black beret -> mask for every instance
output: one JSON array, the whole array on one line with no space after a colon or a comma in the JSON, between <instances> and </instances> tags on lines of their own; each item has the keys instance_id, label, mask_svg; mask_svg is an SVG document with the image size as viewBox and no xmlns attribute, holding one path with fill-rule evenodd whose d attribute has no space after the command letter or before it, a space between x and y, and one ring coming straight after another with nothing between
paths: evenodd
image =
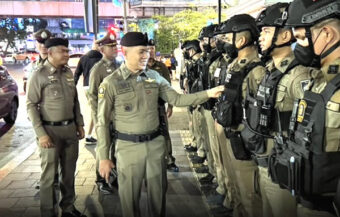
<instances>
[{"instance_id":1,"label":"black beret","mask_svg":"<svg viewBox=\"0 0 340 217\"><path fill-rule=\"evenodd\" d=\"M50 38L52 34L51 33L49 30L43 29L41 29L39 30L33 34L34 38L40 43L44 43L46 40Z\"/></svg>"},{"instance_id":2,"label":"black beret","mask_svg":"<svg viewBox=\"0 0 340 217\"><path fill-rule=\"evenodd\" d=\"M151 39L148 41L148 45L151 46L155 46L155 43L153 39Z\"/></svg>"},{"instance_id":3,"label":"black beret","mask_svg":"<svg viewBox=\"0 0 340 217\"><path fill-rule=\"evenodd\" d=\"M95 43L99 45L99 46L108 45L113 45L113 46L117 45L116 36L114 33L110 32L108 32L103 38L96 41Z\"/></svg>"},{"instance_id":4,"label":"black beret","mask_svg":"<svg viewBox=\"0 0 340 217\"><path fill-rule=\"evenodd\" d=\"M46 48L49 48L55 46L63 46L68 47L69 41L68 43L68 39L60 38L51 38L47 40L46 39L45 44L44 42Z\"/></svg>"},{"instance_id":5,"label":"black beret","mask_svg":"<svg viewBox=\"0 0 340 217\"><path fill-rule=\"evenodd\" d=\"M129 32L125 34L121 40L120 44L123 46L127 47L138 46L148 46L148 37L146 33L144 34L140 32Z\"/></svg>"}]
</instances>

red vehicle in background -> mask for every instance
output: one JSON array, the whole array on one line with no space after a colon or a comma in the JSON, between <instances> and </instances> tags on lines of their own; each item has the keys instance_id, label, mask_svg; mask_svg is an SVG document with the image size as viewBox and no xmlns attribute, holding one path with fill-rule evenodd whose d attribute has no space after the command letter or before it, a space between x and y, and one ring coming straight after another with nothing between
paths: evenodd
<instances>
[{"instance_id":1,"label":"red vehicle in background","mask_svg":"<svg viewBox=\"0 0 340 217\"><path fill-rule=\"evenodd\" d=\"M35 60L39 58L39 53L35 51L25 51L23 52L19 52L13 55L14 64L15 63L17 63L18 61L25 62L23 63L27 64L34 61Z\"/></svg>"}]
</instances>

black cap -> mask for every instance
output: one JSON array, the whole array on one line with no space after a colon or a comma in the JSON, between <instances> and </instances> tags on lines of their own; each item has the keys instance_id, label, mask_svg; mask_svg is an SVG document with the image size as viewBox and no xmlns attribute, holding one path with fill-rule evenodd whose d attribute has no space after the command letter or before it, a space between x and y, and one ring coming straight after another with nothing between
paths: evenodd
<instances>
[{"instance_id":1,"label":"black cap","mask_svg":"<svg viewBox=\"0 0 340 217\"><path fill-rule=\"evenodd\" d=\"M200 46L200 42L197 40L192 40L190 41L189 41L182 46L187 50L192 49L193 49L197 52L199 52L197 53L201 52Z\"/></svg>"},{"instance_id":2,"label":"black cap","mask_svg":"<svg viewBox=\"0 0 340 217\"><path fill-rule=\"evenodd\" d=\"M46 48L48 48L56 46L63 46L68 47L69 42L68 39L62 38L51 38L47 40L46 39L45 44L44 42Z\"/></svg>"},{"instance_id":3,"label":"black cap","mask_svg":"<svg viewBox=\"0 0 340 217\"><path fill-rule=\"evenodd\" d=\"M219 24L216 28L215 33L214 35L227 33L229 30L227 28L227 24L228 20L225 21Z\"/></svg>"},{"instance_id":4,"label":"black cap","mask_svg":"<svg viewBox=\"0 0 340 217\"><path fill-rule=\"evenodd\" d=\"M276 3L276 4L269 6L261 12L257 18L256 19L256 25L260 28L264 27L262 26L267 26L284 27L286 21L288 17L288 9L289 3Z\"/></svg>"},{"instance_id":5,"label":"black cap","mask_svg":"<svg viewBox=\"0 0 340 217\"><path fill-rule=\"evenodd\" d=\"M236 15L227 20L223 33L236 33L249 30L251 34L253 39L257 39L259 36L259 31L256 25L255 20L253 17L247 14L239 14L241 15Z\"/></svg>"},{"instance_id":6,"label":"black cap","mask_svg":"<svg viewBox=\"0 0 340 217\"><path fill-rule=\"evenodd\" d=\"M127 47L138 46L148 46L148 37L146 33L144 34L140 32L129 32L125 34L121 40L120 44L123 46Z\"/></svg>"},{"instance_id":7,"label":"black cap","mask_svg":"<svg viewBox=\"0 0 340 217\"><path fill-rule=\"evenodd\" d=\"M286 23L287 26L297 27L312 26L321 21L327 19L336 17L340 18L340 0L295 0L289 5L288 15L288 19Z\"/></svg>"},{"instance_id":8,"label":"black cap","mask_svg":"<svg viewBox=\"0 0 340 217\"><path fill-rule=\"evenodd\" d=\"M202 40L205 36L206 37L212 38L214 35L214 33L218 25L217 24L213 24L202 28L199 34L198 39Z\"/></svg>"},{"instance_id":9,"label":"black cap","mask_svg":"<svg viewBox=\"0 0 340 217\"><path fill-rule=\"evenodd\" d=\"M95 43L99 45L100 46L106 45L110 45L114 46L117 45L116 37L115 33L111 32L107 32L107 33L103 38L96 41Z\"/></svg>"},{"instance_id":10,"label":"black cap","mask_svg":"<svg viewBox=\"0 0 340 217\"><path fill-rule=\"evenodd\" d=\"M155 46L155 42L154 39L151 39L148 41L148 45L151 46Z\"/></svg>"},{"instance_id":11,"label":"black cap","mask_svg":"<svg viewBox=\"0 0 340 217\"><path fill-rule=\"evenodd\" d=\"M39 30L33 34L33 36L39 43L43 43L52 36L51 32L49 30L45 29L41 29Z\"/></svg>"}]
</instances>

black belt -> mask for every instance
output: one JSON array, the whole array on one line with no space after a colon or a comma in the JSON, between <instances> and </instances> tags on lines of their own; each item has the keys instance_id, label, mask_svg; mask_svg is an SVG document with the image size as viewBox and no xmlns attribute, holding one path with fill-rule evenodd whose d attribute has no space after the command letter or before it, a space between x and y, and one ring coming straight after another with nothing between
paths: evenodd
<instances>
[{"instance_id":1,"label":"black belt","mask_svg":"<svg viewBox=\"0 0 340 217\"><path fill-rule=\"evenodd\" d=\"M56 126L66 126L72 123L73 123L74 120L72 119L68 120L66 120L57 122L51 121L44 121L44 120L42 121L43 125Z\"/></svg>"},{"instance_id":2,"label":"black belt","mask_svg":"<svg viewBox=\"0 0 340 217\"><path fill-rule=\"evenodd\" d=\"M158 130L149 134L129 134L121 133L117 131L115 133L115 138L117 139L134 142L136 143L140 143L150 141L154 139L160 135L161 135L161 133L159 129L156 129Z\"/></svg>"},{"instance_id":3,"label":"black belt","mask_svg":"<svg viewBox=\"0 0 340 217\"><path fill-rule=\"evenodd\" d=\"M268 168L268 158L269 160L268 156L262 157L256 156L255 158L255 162L256 162L258 166Z\"/></svg>"}]
</instances>

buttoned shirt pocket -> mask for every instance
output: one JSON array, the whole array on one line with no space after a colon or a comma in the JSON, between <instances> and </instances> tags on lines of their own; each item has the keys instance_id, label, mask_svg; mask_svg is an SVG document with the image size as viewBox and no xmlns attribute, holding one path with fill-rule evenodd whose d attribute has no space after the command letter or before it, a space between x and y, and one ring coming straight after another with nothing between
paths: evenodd
<instances>
[{"instance_id":1,"label":"buttoned shirt pocket","mask_svg":"<svg viewBox=\"0 0 340 217\"><path fill-rule=\"evenodd\" d=\"M145 97L145 101L146 103L148 108L154 108L158 106L159 90L159 84L157 83L149 83L145 82L144 85Z\"/></svg>"},{"instance_id":2,"label":"buttoned shirt pocket","mask_svg":"<svg viewBox=\"0 0 340 217\"><path fill-rule=\"evenodd\" d=\"M329 101L326 110L326 123L325 142L326 146L325 148L326 152L329 152L340 151L340 108L339 110L340 104L331 102L331 106Z\"/></svg>"},{"instance_id":3,"label":"buttoned shirt pocket","mask_svg":"<svg viewBox=\"0 0 340 217\"><path fill-rule=\"evenodd\" d=\"M138 104L136 94L133 90L133 89L130 90L126 92L118 92L115 98L116 105L115 107L117 116L118 115L128 115L137 112L138 108Z\"/></svg>"},{"instance_id":4,"label":"buttoned shirt pocket","mask_svg":"<svg viewBox=\"0 0 340 217\"><path fill-rule=\"evenodd\" d=\"M276 107L279 111L283 112L284 111L291 111L294 104L287 102L287 87L279 84L277 87L276 103Z\"/></svg>"},{"instance_id":5,"label":"buttoned shirt pocket","mask_svg":"<svg viewBox=\"0 0 340 217\"><path fill-rule=\"evenodd\" d=\"M63 92L61 84L59 80L52 80L54 81L50 81L46 87L47 93L47 99L45 100L58 100L63 98Z\"/></svg>"}]
</instances>

